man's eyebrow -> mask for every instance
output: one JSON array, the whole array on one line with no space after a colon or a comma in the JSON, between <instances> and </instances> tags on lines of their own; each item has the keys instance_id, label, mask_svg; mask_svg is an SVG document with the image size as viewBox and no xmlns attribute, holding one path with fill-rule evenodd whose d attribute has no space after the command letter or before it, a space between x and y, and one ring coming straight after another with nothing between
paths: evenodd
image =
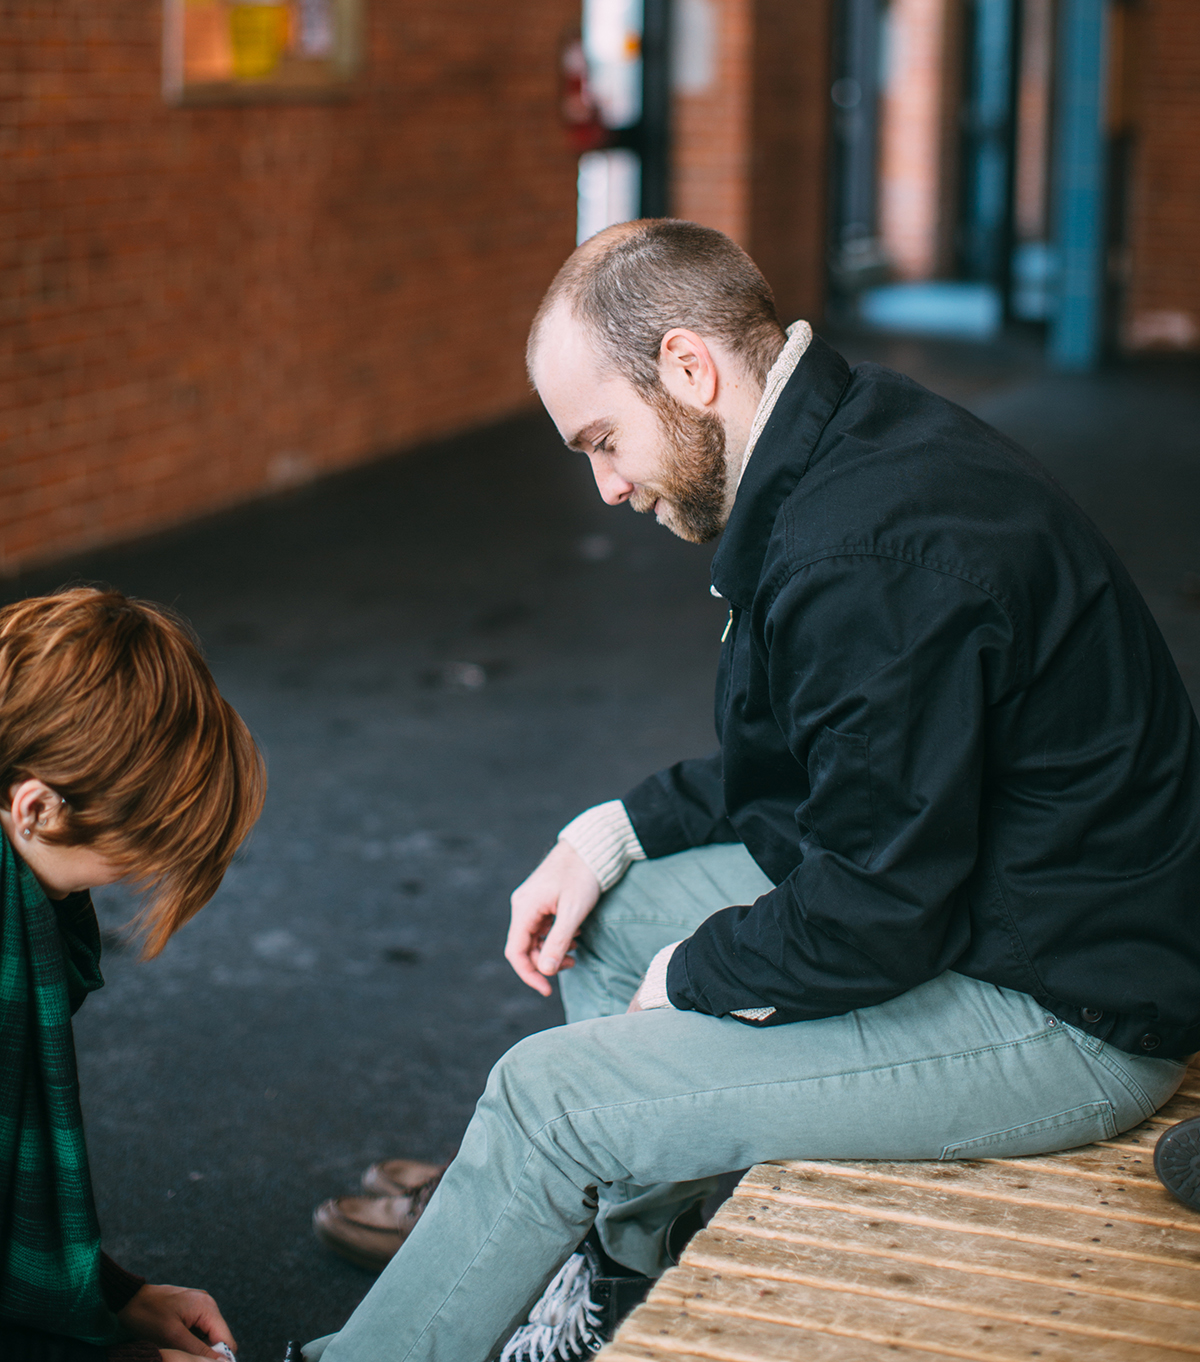
<instances>
[{"instance_id":1,"label":"man's eyebrow","mask_svg":"<svg viewBox=\"0 0 1200 1362\"><path fill-rule=\"evenodd\" d=\"M594 442L594 438L604 427L612 425L612 418L602 417L591 422L582 428L569 440L565 441L567 448L582 452L584 444L590 444Z\"/></svg>"}]
</instances>

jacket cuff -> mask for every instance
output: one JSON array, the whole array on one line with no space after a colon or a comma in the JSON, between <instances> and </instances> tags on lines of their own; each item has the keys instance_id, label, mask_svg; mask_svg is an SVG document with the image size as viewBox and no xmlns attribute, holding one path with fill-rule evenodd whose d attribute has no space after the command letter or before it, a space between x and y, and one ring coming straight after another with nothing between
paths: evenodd
<instances>
[{"instance_id":1,"label":"jacket cuff","mask_svg":"<svg viewBox=\"0 0 1200 1362\"><path fill-rule=\"evenodd\" d=\"M667 971L672 956L682 941L677 941L661 949L652 959L638 991L639 1001L643 1010L650 1010L674 1007L668 996L667 989Z\"/></svg>"},{"instance_id":2,"label":"jacket cuff","mask_svg":"<svg viewBox=\"0 0 1200 1362\"><path fill-rule=\"evenodd\" d=\"M123 1309L146 1282L146 1278L128 1272L102 1252L100 1256L99 1276L101 1292L109 1309L116 1313Z\"/></svg>"},{"instance_id":3,"label":"jacket cuff","mask_svg":"<svg viewBox=\"0 0 1200 1362\"><path fill-rule=\"evenodd\" d=\"M686 942L680 942L652 960L651 969L663 956L663 988L667 995L669 1005L679 1010L706 1010L696 1007L690 992L686 956L686 950L677 950ZM777 1007L764 1005L732 1010L727 1014L739 1020L749 1022L763 1022L774 1016L777 1011Z\"/></svg>"},{"instance_id":4,"label":"jacket cuff","mask_svg":"<svg viewBox=\"0 0 1200 1362\"><path fill-rule=\"evenodd\" d=\"M603 893L612 888L623 876L633 861L646 859L646 855L629 819L625 806L621 800L612 800L585 811L565 826L558 834L558 839L571 846L595 874Z\"/></svg>"}]
</instances>

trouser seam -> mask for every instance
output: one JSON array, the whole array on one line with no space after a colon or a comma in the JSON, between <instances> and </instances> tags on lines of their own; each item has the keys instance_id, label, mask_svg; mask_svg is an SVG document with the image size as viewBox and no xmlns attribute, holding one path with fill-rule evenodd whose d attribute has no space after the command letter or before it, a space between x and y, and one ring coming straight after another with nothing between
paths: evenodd
<instances>
[{"instance_id":1,"label":"trouser seam","mask_svg":"<svg viewBox=\"0 0 1200 1362\"><path fill-rule=\"evenodd\" d=\"M1140 1110L1143 1119L1152 1116L1156 1109L1149 1096L1133 1076L1128 1074L1121 1066L1113 1062L1105 1052L1106 1047L1093 1051L1082 1045L1072 1037L1073 1042L1081 1050L1100 1062L1109 1074L1116 1079L1129 1094L1134 1103Z\"/></svg>"},{"instance_id":2,"label":"trouser seam","mask_svg":"<svg viewBox=\"0 0 1200 1362\"><path fill-rule=\"evenodd\" d=\"M897 1063L884 1064L780 1081L765 1081L750 1083L732 1083L697 1091L676 1093L669 1096L640 1097L626 1102L612 1102L591 1107L574 1107L556 1114L530 1133L529 1138L534 1141L561 1122L577 1117L608 1111L618 1111L666 1101L693 1100L697 1097L715 1094L805 1085L872 1074L896 1073L928 1064L992 1054L1013 1049L1032 1042L1045 1044L1050 1038L1046 1032L1036 1032L1027 1036L970 1049L942 1053Z\"/></svg>"}]
</instances>

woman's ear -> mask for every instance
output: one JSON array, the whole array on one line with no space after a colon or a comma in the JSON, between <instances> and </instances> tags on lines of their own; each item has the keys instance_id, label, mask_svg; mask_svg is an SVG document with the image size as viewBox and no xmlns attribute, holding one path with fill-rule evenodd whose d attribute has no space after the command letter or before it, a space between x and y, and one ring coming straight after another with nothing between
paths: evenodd
<instances>
[{"instance_id":1,"label":"woman's ear","mask_svg":"<svg viewBox=\"0 0 1200 1362\"><path fill-rule=\"evenodd\" d=\"M718 389L718 374L715 361L707 345L698 334L683 328L674 328L665 334L660 346L659 371L664 386L670 395L686 405L701 408L711 407L716 400Z\"/></svg>"},{"instance_id":2,"label":"woman's ear","mask_svg":"<svg viewBox=\"0 0 1200 1362\"><path fill-rule=\"evenodd\" d=\"M59 795L38 778L29 778L9 788L6 798L6 812L11 819L14 833L27 839L39 832L47 832L57 821L64 803Z\"/></svg>"}]
</instances>

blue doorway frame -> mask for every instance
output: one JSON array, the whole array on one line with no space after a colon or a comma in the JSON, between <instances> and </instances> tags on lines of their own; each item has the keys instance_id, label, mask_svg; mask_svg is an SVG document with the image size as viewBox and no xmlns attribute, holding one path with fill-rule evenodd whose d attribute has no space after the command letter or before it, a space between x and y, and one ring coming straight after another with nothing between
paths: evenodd
<instances>
[{"instance_id":1,"label":"blue doorway frame","mask_svg":"<svg viewBox=\"0 0 1200 1362\"><path fill-rule=\"evenodd\" d=\"M889 0L838 0L832 87L834 172L830 228L831 291L837 304L866 323L898 330L942 329L941 315L956 301L971 306L976 336L996 335L1002 319L1044 323L1046 362L1063 370L1089 370L1100 362L1115 301L1105 271L1110 231L1109 132L1106 126L1111 8L1122 0L1054 0L1054 19L1051 139L1048 162L1049 219L1034 262L1014 230L1018 68L1024 43L1021 0L961 0L964 39L955 279L891 284L877 237L877 168L882 29ZM1026 273L1036 264L1037 307L1020 292ZM975 294L994 291L989 323ZM973 334L964 320L957 334Z\"/></svg>"},{"instance_id":2,"label":"blue doorway frame","mask_svg":"<svg viewBox=\"0 0 1200 1362\"><path fill-rule=\"evenodd\" d=\"M1086 372L1097 365L1102 355L1104 330L1107 135L1105 125L1108 54L1109 0L1060 0L1057 52L1056 139L1053 180L1057 274L1056 304L1049 325L1047 356L1056 368Z\"/></svg>"}]
</instances>

